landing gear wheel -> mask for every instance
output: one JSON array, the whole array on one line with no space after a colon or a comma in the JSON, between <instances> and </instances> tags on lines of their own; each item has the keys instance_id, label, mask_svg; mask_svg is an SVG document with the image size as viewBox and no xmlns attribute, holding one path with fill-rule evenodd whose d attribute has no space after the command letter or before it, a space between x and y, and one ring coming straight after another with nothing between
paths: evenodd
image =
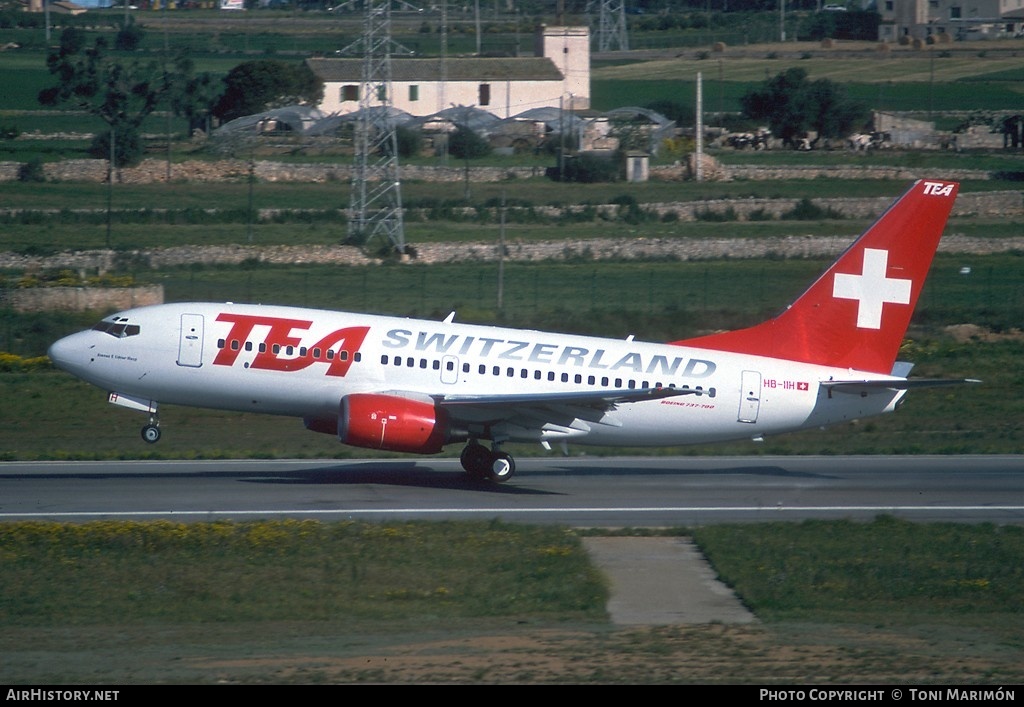
<instances>
[{"instance_id":1,"label":"landing gear wheel","mask_svg":"<svg viewBox=\"0 0 1024 707\"><path fill-rule=\"evenodd\" d=\"M465 471L474 479L481 479L487 477L491 461L491 452L482 445L475 442L470 442L463 450L460 456L460 462Z\"/></svg>"},{"instance_id":2,"label":"landing gear wheel","mask_svg":"<svg viewBox=\"0 0 1024 707\"><path fill-rule=\"evenodd\" d=\"M493 452L488 476L491 480L497 483L503 483L509 480L515 474L515 463L512 456L504 452Z\"/></svg>"},{"instance_id":3,"label":"landing gear wheel","mask_svg":"<svg viewBox=\"0 0 1024 707\"><path fill-rule=\"evenodd\" d=\"M142 439L149 444L155 444L161 437L161 430L156 424L148 424L142 428L141 433Z\"/></svg>"}]
</instances>

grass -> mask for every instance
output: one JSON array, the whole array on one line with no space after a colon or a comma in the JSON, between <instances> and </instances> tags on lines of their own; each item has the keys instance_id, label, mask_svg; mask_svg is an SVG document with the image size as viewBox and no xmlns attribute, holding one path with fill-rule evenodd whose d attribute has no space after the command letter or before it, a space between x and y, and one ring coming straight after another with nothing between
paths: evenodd
<instances>
[{"instance_id":1,"label":"grass","mask_svg":"<svg viewBox=\"0 0 1024 707\"><path fill-rule=\"evenodd\" d=\"M1024 618L1017 607L1024 580L1020 558L1024 557L1024 526L921 524L882 518L870 523L807 521L797 524L769 523L756 526L712 525L694 530L694 537L723 580L737 591L761 620L909 624L921 622L970 623L978 614L1019 625Z\"/></svg>"},{"instance_id":2,"label":"grass","mask_svg":"<svg viewBox=\"0 0 1024 707\"><path fill-rule=\"evenodd\" d=\"M390 683L749 684L829 683L1013 685L1021 681L1024 533L1020 527L914 524L882 517L870 523L822 522L728 525L659 531L668 535L691 535L717 571L762 622L752 626L615 627L606 620L607 583L582 550L582 531L491 522L322 523L311 521L228 522L183 524L167 522L11 523L0 525L0 550L6 568L0 579L0 678L9 683L145 685L149 684Z\"/></svg>"},{"instance_id":3,"label":"grass","mask_svg":"<svg viewBox=\"0 0 1024 707\"><path fill-rule=\"evenodd\" d=\"M165 622L205 623L251 621L417 621L428 615L437 621L508 615L509 611L547 620L603 621L607 592L597 572L589 565L578 538L557 527L480 523L321 523L313 521L285 520L247 523L98 522L86 524L28 523L0 524L0 546L6 570L0 581L0 626L43 627L105 624L114 619L125 627Z\"/></svg>"}]
</instances>

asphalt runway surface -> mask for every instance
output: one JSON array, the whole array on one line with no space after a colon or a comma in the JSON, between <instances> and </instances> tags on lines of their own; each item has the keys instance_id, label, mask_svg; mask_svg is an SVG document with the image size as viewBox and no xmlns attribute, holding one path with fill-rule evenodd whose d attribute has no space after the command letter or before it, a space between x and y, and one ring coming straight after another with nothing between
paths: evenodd
<instances>
[{"instance_id":1,"label":"asphalt runway surface","mask_svg":"<svg viewBox=\"0 0 1024 707\"><path fill-rule=\"evenodd\" d=\"M172 519L182 521L267 518L297 518L387 520L418 519L501 519L512 522L557 523L579 527L664 527L729 522L797 521L810 518L867 520L883 514L915 521L1024 523L1024 455L991 456L729 457L519 457L517 475L505 485L471 480L453 458L403 458L391 460L300 460L0 462L0 520Z\"/></svg>"}]
</instances>

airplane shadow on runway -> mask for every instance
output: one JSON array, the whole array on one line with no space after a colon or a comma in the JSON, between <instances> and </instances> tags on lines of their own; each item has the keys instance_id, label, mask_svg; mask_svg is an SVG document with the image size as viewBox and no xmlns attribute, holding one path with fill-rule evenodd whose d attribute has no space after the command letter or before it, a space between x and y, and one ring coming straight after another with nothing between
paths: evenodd
<instances>
[{"instance_id":1,"label":"airplane shadow on runway","mask_svg":"<svg viewBox=\"0 0 1024 707\"><path fill-rule=\"evenodd\" d=\"M251 468L203 471L204 462L197 462L193 470L139 471L121 471L132 462L112 462L109 471L78 471L74 462L68 462L68 472L57 472L0 474L0 478L102 479L181 478L235 479L243 483L294 485L347 485L374 484L452 490L504 495L561 495L565 492L534 488L529 483L553 477L585 479L589 478L638 476L687 478L704 475L723 476L747 475L786 478L830 478L824 474L796 471L776 465L738 465L726 468L694 466L689 458L686 467L668 468L631 459L622 459L616 465L611 457L590 462L581 459L565 460L547 458L523 460L515 477L505 484L471 478L461 470L441 470L440 465L450 466L451 459L423 460L405 460L341 461L327 465L261 470L262 462L254 460Z\"/></svg>"},{"instance_id":2,"label":"airplane shadow on runway","mask_svg":"<svg viewBox=\"0 0 1024 707\"><path fill-rule=\"evenodd\" d=\"M527 487L528 481L556 477L577 477L581 479L601 477L654 476L691 477L701 475L745 475L790 478L828 478L822 474L795 471L772 465L740 466L725 468L651 468L640 465L636 467L610 467L606 464L577 464L561 465L545 459L543 470L530 470L528 460L520 465L520 469L514 478L503 484L471 478L463 472L448 472L431 468L431 462L394 460L346 463L342 462L335 466L319 467L244 478L249 483L288 484L379 484L423 487L504 494L527 494L562 495L558 492Z\"/></svg>"},{"instance_id":3,"label":"airplane shadow on runway","mask_svg":"<svg viewBox=\"0 0 1024 707\"><path fill-rule=\"evenodd\" d=\"M539 495L558 495L553 492L517 486L513 483L499 484L484 480L471 478L463 471L451 472L431 469L429 465L419 461L384 460L368 462L339 463L338 465L295 470L263 475L242 474L240 480L250 483L263 484L313 484L342 485L374 484L483 492L510 495L534 494Z\"/></svg>"}]
</instances>

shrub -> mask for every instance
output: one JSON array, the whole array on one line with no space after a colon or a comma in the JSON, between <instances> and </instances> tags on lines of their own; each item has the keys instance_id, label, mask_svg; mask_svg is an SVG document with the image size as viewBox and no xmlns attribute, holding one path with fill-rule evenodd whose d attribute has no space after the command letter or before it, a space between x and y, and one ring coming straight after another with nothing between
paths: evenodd
<instances>
[{"instance_id":1,"label":"shrub","mask_svg":"<svg viewBox=\"0 0 1024 707\"><path fill-rule=\"evenodd\" d=\"M812 220L839 219L844 218L842 214L830 208L823 208L815 204L808 198L803 198L792 210L783 213L780 217L784 220Z\"/></svg>"},{"instance_id":2,"label":"shrub","mask_svg":"<svg viewBox=\"0 0 1024 707\"><path fill-rule=\"evenodd\" d=\"M491 153L491 147L487 141L471 129L460 126L450 137L448 146L449 154L460 159L468 159L486 156Z\"/></svg>"},{"instance_id":3,"label":"shrub","mask_svg":"<svg viewBox=\"0 0 1024 707\"><path fill-rule=\"evenodd\" d=\"M22 182L41 182L45 181L45 175L41 158L34 157L27 162L20 165L18 172L18 180Z\"/></svg>"}]
</instances>

